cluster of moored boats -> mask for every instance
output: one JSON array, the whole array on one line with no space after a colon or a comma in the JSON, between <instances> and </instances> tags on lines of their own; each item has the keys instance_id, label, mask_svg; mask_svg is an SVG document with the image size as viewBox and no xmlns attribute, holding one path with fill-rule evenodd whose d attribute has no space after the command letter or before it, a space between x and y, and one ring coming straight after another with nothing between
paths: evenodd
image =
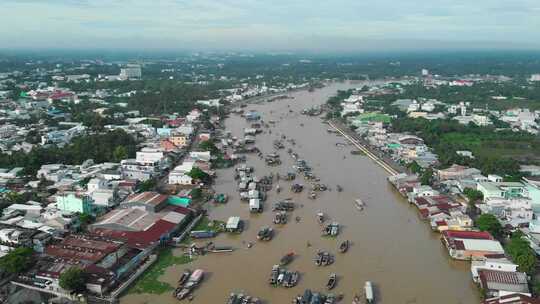
<instances>
[{"instance_id":1,"label":"cluster of moored boats","mask_svg":"<svg viewBox=\"0 0 540 304\"><path fill-rule=\"evenodd\" d=\"M191 299L193 290L202 282L204 275L204 271L201 269L197 269L192 272L189 270L185 270L182 274L178 282L178 287L173 291L173 296L179 300L182 300L186 298Z\"/></svg>"},{"instance_id":2,"label":"cluster of moored boats","mask_svg":"<svg viewBox=\"0 0 540 304\"><path fill-rule=\"evenodd\" d=\"M236 293L231 293L226 303L229 304L260 304L261 302L258 298L249 296L249 295L241 293L235 294Z\"/></svg>"},{"instance_id":3,"label":"cluster of moored boats","mask_svg":"<svg viewBox=\"0 0 540 304\"><path fill-rule=\"evenodd\" d=\"M269 281L269 284L276 286L280 286L284 287L289 288L296 286L298 282L299 278L299 271L290 271L286 269L280 265L274 265L272 268Z\"/></svg>"},{"instance_id":4,"label":"cluster of moored boats","mask_svg":"<svg viewBox=\"0 0 540 304\"><path fill-rule=\"evenodd\" d=\"M327 266L333 264L335 260L334 256L330 253L326 251L319 250L316 254L314 261L317 266Z\"/></svg>"},{"instance_id":5,"label":"cluster of moored boats","mask_svg":"<svg viewBox=\"0 0 540 304\"><path fill-rule=\"evenodd\" d=\"M343 295L328 294L327 295L317 292L313 292L309 289L306 289L302 295L300 295L293 299L292 303L295 304L333 304L338 302L342 300Z\"/></svg>"},{"instance_id":6,"label":"cluster of moored boats","mask_svg":"<svg viewBox=\"0 0 540 304\"><path fill-rule=\"evenodd\" d=\"M322 234L325 236L337 236L339 233L339 227L340 229L339 223L335 222L332 222L327 224L323 226Z\"/></svg>"},{"instance_id":7,"label":"cluster of moored boats","mask_svg":"<svg viewBox=\"0 0 540 304\"><path fill-rule=\"evenodd\" d=\"M274 231L271 227L265 226L260 229L257 235L257 239L258 239L262 241L269 241L273 238L274 232Z\"/></svg>"},{"instance_id":8,"label":"cluster of moored boats","mask_svg":"<svg viewBox=\"0 0 540 304\"><path fill-rule=\"evenodd\" d=\"M274 224L286 224L288 220L288 217L287 212L283 211L278 211L280 212L275 213L273 221Z\"/></svg>"}]
</instances>

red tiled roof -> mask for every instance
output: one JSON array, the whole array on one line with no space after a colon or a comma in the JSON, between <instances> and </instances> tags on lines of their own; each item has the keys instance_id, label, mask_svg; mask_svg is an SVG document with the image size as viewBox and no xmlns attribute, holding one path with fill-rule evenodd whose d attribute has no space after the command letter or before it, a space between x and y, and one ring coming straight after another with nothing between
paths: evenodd
<instances>
[{"instance_id":1,"label":"red tiled roof","mask_svg":"<svg viewBox=\"0 0 540 304\"><path fill-rule=\"evenodd\" d=\"M527 284L526 276L522 273L517 272L503 271L487 269L478 270L480 278L483 282L491 282L503 284L518 285L523 284Z\"/></svg>"},{"instance_id":2,"label":"red tiled roof","mask_svg":"<svg viewBox=\"0 0 540 304\"><path fill-rule=\"evenodd\" d=\"M469 239L479 239L494 240L493 236L488 232L472 231L466 231L446 230L448 231L443 231L443 236L446 238L450 238Z\"/></svg>"},{"instance_id":3,"label":"red tiled roof","mask_svg":"<svg viewBox=\"0 0 540 304\"><path fill-rule=\"evenodd\" d=\"M126 201L126 203L138 203L155 206L159 205L169 198L168 197L167 195L160 194L156 192L143 192L141 193L133 194L128 197Z\"/></svg>"},{"instance_id":4,"label":"red tiled roof","mask_svg":"<svg viewBox=\"0 0 540 304\"><path fill-rule=\"evenodd\" d=\"M145 231L119 231L110 229L102 228L98 228L93 231L97 235L109 237L114 239L126 241L130 247L140 249L144 249L154 243L159 241L161 237L172 232L177 226L173 223L160 219L153 224L150 228Z\"/></svg>"},{"instance_id":5,"label":"red tiled roof","mask_svg":"<svg viewBox=\"0 0 540 304\"><path fill-rule=\"evenodd\" d=\"M510 294L508 295L502 296L500 297L487 299L482 302L482 304L540 304L540 300L521 294Z\"/></svg>"},{"instance_id":6,"label":"red tiled roof","mask_svg":"<svg viewBox=\"0 0 540 304\"><path fill-rule=\"evenodd\" d=\"M123 244L116 243L109 240L101 239L101 240L89 235L79 236L72 235L67 237L59 243L50 245L45 248L45 253L50 256L63 258L66 259L73 259L89 261L93 263L98 262L106 256L114 252L120 248Z\"/></svg>"}]
</instances>

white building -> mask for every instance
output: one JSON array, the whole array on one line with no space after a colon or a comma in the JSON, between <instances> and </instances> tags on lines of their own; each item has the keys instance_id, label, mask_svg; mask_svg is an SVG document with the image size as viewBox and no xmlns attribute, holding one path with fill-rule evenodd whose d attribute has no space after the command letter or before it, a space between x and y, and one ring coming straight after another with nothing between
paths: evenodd
<instances>
[{"instance_id":1,"label":"white building","mask_svg":"<svg viewBox=\"0 0 540 304\"><path fill-rule=\"evenodd\" d=\"M196 162L192 161L184 161L182 164L174 168L169 174L168 183L170 184L191 185L193 181L193 179L188 175L187 175L193 168Z\"/></svg>"},{"instance_id":2,"label":"white building","mask_svg":"<svg viewBox=\"0 0 540 304\"><path fill-rule=\"evenodd\" d=\"M516 272L518 267L518 266L506 258L496 259L487 258L482 260L473 260L471 263L471 274L474 282L479 282L479 276L478 271L482 269L499 270L499 271Z\"/></svg>"},{"instance_id":3,"label":"white building","mask_svg":"<svg viewBox=\"0 0 540 304\"><path fill-rule=\"evenodd\" d=\"M146 165L147 164L159 164L163 161L165 156L163 151L157 149L149 148L142 148L141 151L136 152L136 161L137 163Z\"/></svg>"},{"instance_id":4,"label":"white building","mask_svg":"<svg viewBox=\"0 0 540 304\"><path fill-rule=\"evenodd\" d=\"M136 65L130 65L124 68L121 68L120 73L120 78L125 79L140 79L142 76L142 71L140 66Z\"/></svg>"}]
</instances>

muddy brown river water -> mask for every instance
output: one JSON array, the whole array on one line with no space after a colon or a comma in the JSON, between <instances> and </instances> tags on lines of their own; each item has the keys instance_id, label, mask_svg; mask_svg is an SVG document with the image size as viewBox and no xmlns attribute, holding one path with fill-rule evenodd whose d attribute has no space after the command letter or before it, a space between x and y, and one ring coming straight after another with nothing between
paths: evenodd
<instances>
[{"instance_id":1,"label":"muddy brown river water","mask_svg":"<svg viewBox=\"0 0 540 304\"><path fill-rule=\"evenodd\" d=\"M353 146L338 147L335 143L345 143L344 138L326 132L327 127L320 118L303 116L299 113L304 108L323 103L338 90L362 86L362 84L336 83L314 92L303 91L290 94L295 98L247 106L260 113L264 121L276 120L277 124L258 136L256 145L266 154L273 152L272 142L282 133L296 141L296 146L286 143L286 149L279 150L283 164L277 167L268 167L255 155L249 155L247 164L255 167L255 175L262 176L271 173L284 173L291 170L293 160L285 151L290 147L311 165L315 174L334 190L321 193L316 200L307 199L308 193L293 194L289 190L290 182L280 181L282 192L269 191L263 214L249 214L248 203L239 201L233 169L219 170L215 186L216 191L230 194L229 203L219 206L210 206L209 214L212 219L226 220L230 216L240 216L246 223L246 230L240 235L222 234L212 241L216 244L236 247L235 252L214 254L199 257L192 264L170 266L160 279L174 286L184 268L203 268L207 274L203 283L194 293L194 304L224 303L231 292L242 292L261 298L266 303L288 303L307 288L324 292L329 273L336 272L339 279L333 293L342 293L346 296L341 303L351 303L354 294L362 294L363 283L368 280L374 283L377 303L460 304L478 303L478 293L470 278L469 263L451 260L439 239L439 235L431 231L426 223L420 220L414 207L410 206L386 181L387 173L364 155L350 155ZM287 268L301 272L299 284L292 289L273 287L267 284L271 268L286 253L294 250L296 257ZM291 197L299 207L289 216L290 222L284 226L272 225L273 214L271 207L275 201ZM341 223L343 229L337 238L323 238L315 216L321 210L332 220ZM121 303L178 303L168 292L162 295L142 295L128 294L121 299ZM240 138L248 124L241 116L233 115L225 121L226 128ZM317 267L313 261L317 249L329 250L336 256L335 264L325 267ZM266 225L274 226L276 232L272 242L257 242L256 237L259 228ZM340 240L351 239L352 245L346 254L338 253L337 248ZM368 205L361 213L352 205L355 198L361 198ZM336 183L344 187L342 192L335 191ZM298 182L309 185L301 176L296 178ZM248 250L247 242L254 242L254 246ZM298 224L293 219L297 216L302 218ZM312 246L307 248L308 240Z\"/></svg>"}]
</instances>

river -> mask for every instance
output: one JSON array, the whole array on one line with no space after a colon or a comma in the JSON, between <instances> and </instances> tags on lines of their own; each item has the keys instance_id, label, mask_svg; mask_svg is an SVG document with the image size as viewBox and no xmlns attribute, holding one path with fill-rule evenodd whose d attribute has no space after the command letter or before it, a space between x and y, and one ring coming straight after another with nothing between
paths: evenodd
<instances>
[{"instance_id":1,"label":"river","mask_svg":"<svg viewBox=\"0 0 540 304\"><path fill-rule=\"evenodd\" d=\"M246 223L246 230L240 235L221 234L213 241L218 245L226 245L238 248L232 253L211 254L200 257L190 265L176 265L168 268L160 279L174 286L182 270L186 267L204 269L207 273L203 284L195 291L193 304L225 303L229 293L242 291L270 303L288 303L307 288L324 292L328 275L334 271L338 276L338 283L333 292L346 294L343 303L350 303L354 294L362 294L363 283L369 279L375 286L377 303L465 304L478 303L478 291L471 281L468 262L453 261L449 257L437 234L431 231L428 224L420 220L414 207L409 205L386 181L387 173L366 156L349 154L353 146L337 147L336 142L346 143L344 138L326 132L327 127L320 118L303 116L299 113L304 108L323 103L338 90L363 86L359 83L335 83L314 92L301 91L290 94L295 98L247 106L261 114L264 121L277 120L270 133L266 132L257 136L257 146L266 154L274 151L272 143L281 133L296 141L296 145L287 144L313 167L313 172L326 184L335 189L336 183L343 187L343 192L331 191L322 192L316 200L307 199L307 190L299 194L289 193L289 182L279 181L284 191L278 194L270 190L263 214L249 214L248 204L239 200L233 169L218 170L218 177L214 186L217 192L228 193L230 197L228 204L210 207L209 214L211 218L226 221L229 216L240 216ZM293 250L297 256L287 268L301 272L299 284L291 289L272 287L267 283L272 265L278 263L281 256ZM288 224L281 226L272 225L271 206L276 200L289 197L301 206L294 211ZM283 150L279 151L283 164L278 167L268 167L255 155L249 155L247 164L255 167L255 175L262 176L273 172L282 174L290 170L294 160ZM320 210L343 226L337 239L321 237L321 228L314 216ZM168 293L161 295L126 295L120 303L177 303ZM241 137L243 129L250 125L240 116L232 115L224 123L234 136ZM312 261L318 249L328 250L336 256L335 264L325 267L317 267ZM257 242L256 237L259 228L266 225L275 226L276 234L271 242ZM345 255L337 252L339 241L345 239L353 241L351 247ZM362 213L354 208L352 201L357 198L364 200L367 206ZM248 250L246 243L251 241L256 244ZM297 224L293 219L299 215L302 220ZM309 184L300 177L296 178L305 185ZM306 247L308 240L313 246Z\"/></svg>"}]
</instances>

